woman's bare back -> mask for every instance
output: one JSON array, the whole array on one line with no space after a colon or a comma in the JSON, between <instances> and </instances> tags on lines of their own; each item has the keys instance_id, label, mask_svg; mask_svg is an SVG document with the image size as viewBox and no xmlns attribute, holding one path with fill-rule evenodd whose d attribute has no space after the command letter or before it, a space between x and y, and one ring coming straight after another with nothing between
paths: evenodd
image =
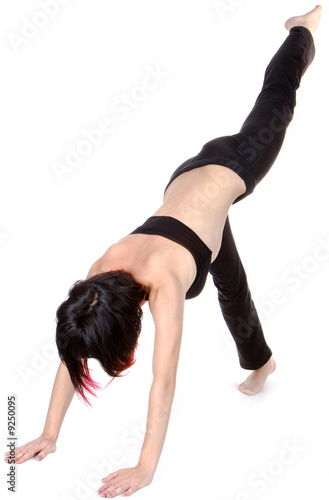
<instances>
[{"instance_id":1,"label":"woman's bare back","mask_svg":"<svg viewBox=\"0 0 329 500\"><path fill-rule=\"evenodd\" d=\"M153 216L170 216L179 220L193 230L208 247L212 252L212 262L216 257L221 246L222 233L229 208L235 199L246 191L245 182L233 171L227 167L215 164L209 164L184 173L177 177L169 186L165 193L163 203ZM88 277L99 273L122 268L131 273L137 281L143 284L147 292L159 286L164 286L169 275L173 273L180 277L182 288L187 291L196 277L196 265L192 254L183 246L161 236L140 234L133 234L124 237L108 249L102 257L95 262L89 272Z\"/></svg>"}]
</instances>

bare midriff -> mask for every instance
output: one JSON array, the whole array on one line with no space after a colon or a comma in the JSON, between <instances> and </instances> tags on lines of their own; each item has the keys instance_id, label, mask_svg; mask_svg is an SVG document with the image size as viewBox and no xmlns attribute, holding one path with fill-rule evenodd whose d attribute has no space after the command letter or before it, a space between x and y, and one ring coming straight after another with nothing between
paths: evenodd
<instances>
[{"instance_id":1,"label":"bare midriff","mask_svg":"<svg viewBox=\"0 0 329 500\"><path fill-rule=\"evenodd\" d=\"M209 164L184 173L177 177L169 186L165 193L163 205L152 215L161 216L171 216L179 220L192 229L211 250L214 259L218 253L221 243L222 232L229 209L235 199L246 191L245 183L239 175L227 167L215 164Z\"/></svg>"}]
</instances>

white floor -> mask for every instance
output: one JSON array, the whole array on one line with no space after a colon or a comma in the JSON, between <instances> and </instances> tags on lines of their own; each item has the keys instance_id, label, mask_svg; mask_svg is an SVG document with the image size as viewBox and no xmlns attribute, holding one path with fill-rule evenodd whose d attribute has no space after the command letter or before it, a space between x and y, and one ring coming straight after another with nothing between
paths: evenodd
<instances>
[{"instance_id":1,"label":"white floor","mask_svg":"<svg viewBox=\"0 0 329 500\"><path fill-rule=\"evenodd\" d=\"M0 7L2 41L1 146L0 246L1 266L1 342L3 355L1 397L3 415L0 432L4 452L7 444L7 395L16 394L19 446L41 434L58 361L54 339L56 310L74 281L85 277L92 263L113 243L142 223L161 205L163 191L173 170L212 138L237 132L258 95L267 63L287 35L283 27L285 19L313 8L312 2L299 0L267 2L252 0L137 2L17 1ZM316 37L316 56L298 91L296 113L275 166L251 196L230 209L231 224L268 342L279 365L260 396L243 396L236 387L248 374L239 367L236 351L222 317L210 278L201 296L186 303L185 322L175 399L164 449L152 484L133 495L140 499L278 500L327 498L329 461L327 385L329 241L328 202L327 115L328 2ZM57 452L38 464L35 460L16 466L16 499L83 500L95 499L101 478L113 470L136 465L142 443L150 383L154 333L150 314L146 306L137 361L126 378L115 380L93 403L90 411L75 397L62 427ZM12 498L6 487L8 466L4 461L1 470L1 498ZM109 380L95 362L95 377L105 383Z\"/></svg>"}]
</instances>

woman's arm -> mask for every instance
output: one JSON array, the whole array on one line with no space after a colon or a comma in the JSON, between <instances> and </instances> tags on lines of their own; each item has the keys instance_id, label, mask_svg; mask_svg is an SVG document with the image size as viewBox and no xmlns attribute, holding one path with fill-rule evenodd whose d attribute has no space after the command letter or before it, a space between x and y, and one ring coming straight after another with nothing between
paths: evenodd
<instances>
[{"instance_id":1,"label":"woman's arm","mask_svg":"<svg viewBox=\"0 0 329 500\"><path fill-rule=\"evenodd\" d=\"M75 390L70 377L67 367L61 361L56 376L52 392L44 429L42 434L47 436L57 441L57 440L61 426L68 408L72 400Z\"/></svg>"},{"instance_id":2,"label":"woman's arm","mask_svg":"<svg viewBox=\"0 0 329 500\"><path fill-rule=\"evenodd\" d=\"M150 392L147 426L139 463L153 475L156 469L162 450L167 430L175 391L177 370L182 336L185 298L185 291L180 289L179 285L175 284L150 294L149 301L150 308L155 324L155 341L153 357L153 381Z\"/></svg>"},{"instance_id":3,"label":"woman's arm","mask_svg":"<svg viewBox=\"0 0 329 500\"><path fill-rule=\"evenodd\" d=\"M185 299L185 290L171 278L171 285L166 281L166 286L155 291L152 289L149 299L149 306L155 322L155 341L153 359L153 382L150 391L146 433L137 467L123 469L110 474L103 480L104 484L97 492L105 494L112 493L111 498L121 494L128 496L143 487L151 483L158 464L166 436L176 384L176 378L183 327L183 319Z\"/></svg>"},{"instance_id":4,"label":"woman's arm","mask_svg":"<svg viewBox=\"0 0 329 500\"><path fill-rule=\"evenodd\" d=\"M70 378L69 373L65 365L61 362L58 369L53 388L47 415L43 431L40 437L22 446L15 449L15 463L18 464L22 463L34 456L40 461L50 453L56 452L56 443L64 417L73 397L75 390ZM9 453L6 453L6 462L9 458Z\"/></svg>"},{"instance_id":5,"label":"woman's arm","mask_svg":"<svg viewBox=\"0 0 329 500\"><path fill-rule=\"evenodd\" d=\"M167 431L175 389L175 380L164 382L154 379L150 390L148 412L146 432L138 465L145 469L148 475L153 478L155 472L161 455Z\"/></svg>"}]
</instances>

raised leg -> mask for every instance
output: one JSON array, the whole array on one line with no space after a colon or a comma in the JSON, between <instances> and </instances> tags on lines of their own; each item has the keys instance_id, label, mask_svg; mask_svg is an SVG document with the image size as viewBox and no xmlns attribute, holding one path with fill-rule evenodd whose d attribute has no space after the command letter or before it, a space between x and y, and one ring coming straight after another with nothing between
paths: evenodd
<instances>
[{"instance_id":1,"label":"raised leg","mask_svg":"<svg viewBox=\"0 0 329 500\"><path fill-rule=\"evenodd\" d=\"M304 19L304 26L294 26L292 22L287 24L292 26L289 34L266 68L263 86L250 113L237 134L226 136L218 137L207 142L196 156L188 159L175 170L166 188L179 175L194 168L209 164L220 164L232 169L242 178L246 186L246 191L235 199L234 204L252 193L257 185L266 175L274 163L281 149L287 129L293 117L296 100L296 93L303 75L313 60L315 53L315 48L312 33L307 27L307 23Z\"/></svg>"},{"instance_id":2,"label":"raised leg","mask_svg":"<svg viewBox=\"0 0 329 500\"><path fill-rule=\"evenodd\" d=\"M241 175L246 169L252 178L252 189L234 202L235 203L250 193L254 188L267 174L273 165L282 147L287 129L293 118L296 101L296 92L300 85L301 79L314 58L315 54L315 47L311 32L304 26L292 26L289 35L271 60L266 70L262 88L253 108L243 124L240 131L235 137L237 144L237 149L242 170Z\"/></svg>"}]
</instances>

